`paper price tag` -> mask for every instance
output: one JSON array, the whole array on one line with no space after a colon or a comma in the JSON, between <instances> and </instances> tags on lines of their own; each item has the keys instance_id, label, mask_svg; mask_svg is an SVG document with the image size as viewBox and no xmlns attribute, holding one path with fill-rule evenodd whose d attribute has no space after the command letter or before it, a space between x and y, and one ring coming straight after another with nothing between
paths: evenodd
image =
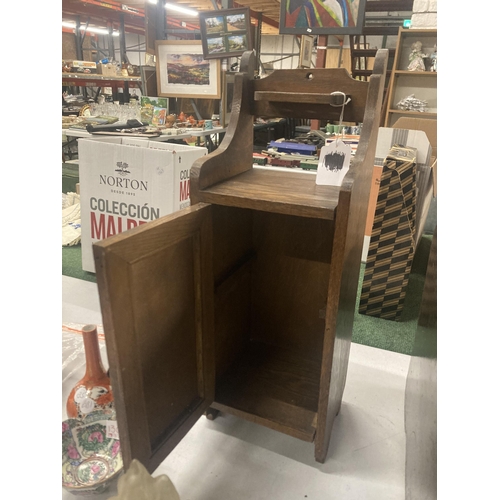
<instances>
[{"instance_id":1,"label":"paper price tag","mask_svg":"<svg viewBox=\"0 0 500 500\"><path fill-rule=\"evenodd\" d=\"M93 411L95 406L95 403L93 399L85 397L80 403L80 410L82 414L87 414Z\"/></svg>"},{"instance_id":2,"label":"paper price tag","mask_svg":"<svg viewBox=\"0 0 500 500\"><path fill-rule=\"evenodd\" d=\"M80 403L87 397L87 389L84 387L80 387L75 393L74 398L75 402Z\"/></svg>"},{"instance_id":3,"label":"paper price tag","mask_svg":"<svg viewBox=\"0 0 500 500\"><path fill-rule=\"evenodd\" d=\"M116 421L109 420L107 421L106 422L106 437L108 438L119 439L118 427Z\"/></svg>"},{"instance_id":4,"label":"paper price tag","mask_svg":"<svg viewBox=\"0 0 500 500\"><path fill-rule=\"evenodd\" d=\"M351 149L350 145L346 144L340 139L338 139L329 144L324 146L321 150L318 166L316 180L316 185L327 185L340 186L344 177L349 169L351 157Z\"/></svg>"}]
</instances>

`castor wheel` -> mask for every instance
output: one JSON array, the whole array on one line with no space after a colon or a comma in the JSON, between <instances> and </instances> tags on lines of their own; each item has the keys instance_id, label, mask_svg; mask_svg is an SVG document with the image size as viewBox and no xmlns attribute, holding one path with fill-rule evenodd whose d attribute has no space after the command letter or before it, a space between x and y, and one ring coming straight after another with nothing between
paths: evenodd
<instances>
[{"instance_id":1,"label":"castor wheel","mask_svg":"<svg viewBox=\"0 0 500 500\"><path fill-rule=\"evenodd\" d=\"M205 413L206 418L212 421L219 415L220 411L212 408L208 408Z\"/></svg>"}]
</instances>

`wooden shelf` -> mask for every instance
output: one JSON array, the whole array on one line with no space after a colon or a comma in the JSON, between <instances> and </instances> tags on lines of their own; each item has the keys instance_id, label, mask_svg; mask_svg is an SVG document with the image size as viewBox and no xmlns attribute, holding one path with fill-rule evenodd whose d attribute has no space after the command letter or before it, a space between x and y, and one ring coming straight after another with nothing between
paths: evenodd
<instances>
[{"instance_id":1,"label":"wooden shelf","mask_svg":"<svg viewBox=\"0 0 500 500\"><path fill-rule=\"evenodd\" d=\"M375 57L376 54L378 50L377 48L373 49L363 49L357 48L359 49L351 49L351 55L354 57ZM389 53L389 58L394 57L395 55L395 49L388 49Z\"/></svg>"},{"instance_id":2,"label":"wooden shelf","mask_svg":"<svg viewBox=\"0 0 500 500\"><path fill-rule=\"evenodd\" d=\"M303 440L313 441L316 430L321 362L305 358L303 354L258 342L251 342L240 357L216 384L215 402L212 407L276 429Z\"/></svg>"},{"instance_id":3,"label":"wooden shelf","mask_svg":"<svg viewBox=\"0 0 500 500\"><path fill-rule=\"evenodd\" d=\"M314 176L285 171L281 172L253 168L245 172L200 192L201 201L217 204L285 214L333 220L338 201L340 188L336 186L324 186L316 185Z\"/></svg>"},{"instance_id":4,"label":"wooden shelf","mask_svg":"<svg viewBox=\"0 0 500 500\"><path fill-rule=\"evenodd\" d=\"M397 77L398 75L411 76L415 76L420 77L429 76L437 77L437 72L429 71L417 71L399 70L395 70L394 73Z\"/></svg>"},{"instance_id":5,"label":"wooden shelf","mask_svg":"<svg viewBox=\"0 0 500 500\"><path fill-rule=\"evenodd\" d=\"M437 41L437 29L410 29L400 28L399 31L395 59L390 81L387 101L388 105L385 118L385 126L389 127L393 125L396 115L401 115L425 118L437 119L437 72L429 71L409 71L407 68L413 42L422 41L422 52L429 55ZM417 99L425 101L431 112L407 111L394 108L400 100L413 93Z\"/></svg>"},{"instance_id":6,"label":"wooden shelf","mask_svg":"<svg viewBox=\"0 0 500 500\"><path fill-rule=\"evenodd\" d=\"M107 87L119 87L126 83L131 87L139 87L142 81L140 77L122 77L124 76L116 77L93 74L62 73L62 85L86 86Z\"/></svg>"},{"instance_id":7,"label":"wooden shelf","mask_svg":"<svg viewBox=\"0 0 500 500\"><path fill-rule=\"evenodd\" d=\"M428 118L431 117L437 117L437 113L431 112L424 112L414 111L395 109L390 109L388 112L392 114L401 114L410 115Z\"/></svg>"}]
</instances>

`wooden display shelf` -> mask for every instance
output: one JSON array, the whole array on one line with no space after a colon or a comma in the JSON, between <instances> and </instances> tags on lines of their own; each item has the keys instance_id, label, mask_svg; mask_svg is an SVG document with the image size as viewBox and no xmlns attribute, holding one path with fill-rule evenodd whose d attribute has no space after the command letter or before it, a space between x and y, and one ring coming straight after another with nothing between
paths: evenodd
<instances>
[{"instance_id":1,"label":"wooden display shelf","mask_svg":"<svg viewBox=\"0 0 500 500\"><path fill-rule=\"evenodd\" d=\"M316 185L315 177L305 176L301 173L269 171L258 169L251 169L225 181L203 190L203 198L205 202L215 202L221 205L263 210L271 212L333 220L335 209L338 203L340 187Z\"/></svg>"},{"instance_id":2,"label":"wooden display shelf","mask_svg":"<svg viewBox=\"0 0 500 500\"><path fill-rule=\"evenodd\" d=\"M419 71L399 70L395 70L394 73L396 76L399 75L403 75L421 77L437 77L437 72L425 71Z\"/></svg>"},{"instance_id":3,"label":"wooden display shelf","mask_svg":"<svg viewBox=\"0 0 500 500\"><path fill-rule=\"evenodd\" d=\"M63 85L86 86L109 87L119 87L125 83L127 83L132 87L139 87L142 81L140 77L128 77L118 76L116 77L92 74L62 73L62 81Z\"/></svg>"},{"instance_id":4,"label":"wooden display shelf","mask_svg":"<svg viewBox=\"0 0 500 500\"><path fill-rule=\"evenodd\" d=\"M422 51L426 54L430 54L437 41L437 29L413 29L399 28L398 40L394 64L389 86L386 115L384 123L386 127L392 126L398 116L404 115L424 118L437 119L437 99L437 72L427 71L409 71L407 68L413 42L422 42ZM406 111L394 108L401 99L413 93L417 99L427 101L430 112Z\"/></svg>"},{"instance_id":5,"label":"wooden display shelf","mask_svg":"<svg viewBox=\"0 0 500 500\"><path fill-rule=\"evenodd\" d=\"M423 112L406 110L396 109L391 109L390 108L389 113L394 114L400 114L416 116L423 118L433 118L437 117L437 112Z\"/></svg>"}]
</instances>

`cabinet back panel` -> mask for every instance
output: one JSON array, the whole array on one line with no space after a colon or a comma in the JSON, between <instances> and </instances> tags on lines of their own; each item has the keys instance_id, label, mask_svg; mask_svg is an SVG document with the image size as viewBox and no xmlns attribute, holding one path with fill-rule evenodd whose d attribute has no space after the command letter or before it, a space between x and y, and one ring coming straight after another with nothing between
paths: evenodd
<instances>
[{"instance_id":1,"label":"cabinet back panel","mask_svg":"<svg viewBox=\"0 0 500 500\"><path fill-rule=\"evenodd\" d=\"M228 368L241 353L250 340L251 314L251 295L250 291L251 275L251 265L248 261L247 264L238 269L219 286L215 288L214 300L215 314L215 349L216 377L224 373Z\"/></svg>"},{"instance_id":2,"label":"cabinet back panel","mask_svg":"<svg viewBox=\"0 0 500 500\"><path fill-rule=\"evenodd\" d=\"M219 284L253 251L252 234L252 210L235 208L216 205L212 205L213 217L213 244L214 248L213 255L213 268L215 283Z\"/></svg>"},{"instance_id":3,"label":"cabinet back panel","mask_svg":"<svg viewBox=\"0 0 500 500\"><path fill-rule=\"evenodd\" d=\"M321 359L325 324L324 315L326 306L333 236L333 221L306 218L259 212L255 212L253 232L256 257L252 267L252 339L276 345L280 345L302 350L305 356Z\"/></svg>"}]
</instances>

